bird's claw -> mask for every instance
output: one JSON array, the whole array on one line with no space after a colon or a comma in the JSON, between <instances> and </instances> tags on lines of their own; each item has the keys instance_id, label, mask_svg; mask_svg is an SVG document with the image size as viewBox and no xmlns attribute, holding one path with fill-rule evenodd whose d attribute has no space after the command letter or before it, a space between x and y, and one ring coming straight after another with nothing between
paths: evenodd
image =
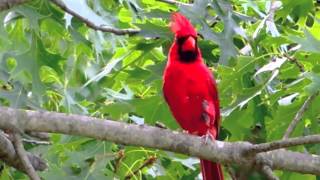
<instances>
[{"instance_id":1,"label":"bird's claw","mask_svg":"<svg viewBox=\"0 0 320 180\"><path fill-rule=\"evenodd\" d=\"M189 134L189 131L183 129L182 132L183 133Z\"/></svg>"},{"instance_id":2,"label":"bird's claw","mask_svg":"<svg viewBox=\"0 0 320 180\"><path fill-rule=\"evenodd\" d=\"M214 140L213 136L209 133L206 134L202 136L201 137L203 143L206 144L207 144L209 140Z\"/></svg>"}]
</instances>

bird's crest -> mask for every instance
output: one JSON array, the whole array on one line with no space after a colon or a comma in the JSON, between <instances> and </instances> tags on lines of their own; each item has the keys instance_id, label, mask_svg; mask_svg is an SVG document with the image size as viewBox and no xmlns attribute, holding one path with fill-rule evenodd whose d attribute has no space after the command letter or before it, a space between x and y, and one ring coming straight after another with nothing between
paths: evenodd
<instances>
[{"instance_id":1,"label":"bird's crest","mask_svg":"<svg viewBox=\"0 0 320 180\"><path fill-rule=\"evenodd\" d=\"M195 29L188 19L184 16L181 14L176 12L171 15L171 20L170 27L172 32L177 36L187 36L189 35L197 37L197 33Z\"/></svg>"}]
</instances>

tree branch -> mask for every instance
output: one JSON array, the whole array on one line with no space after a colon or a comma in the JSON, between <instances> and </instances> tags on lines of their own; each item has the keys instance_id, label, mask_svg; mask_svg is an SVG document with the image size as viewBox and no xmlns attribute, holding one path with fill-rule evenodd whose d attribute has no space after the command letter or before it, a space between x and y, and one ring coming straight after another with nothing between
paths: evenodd
<instances>
[{"instance_id":1,"label":"tree branch","mask_svg":"<svg viewBox=\"0 0 320 180\"><path fill-rule=\"evenodd\" d=\"M253 166L256 162L256 156L245 156L244 154L255 145L245 142L233 142L235 143L217 141L211 142L210 140L207 144L203 144L200 137L171 131L170 130L157 128L144 125L136 125L84 116L76 115L68 115L63 113L31 111L0 107L0 128L4 129L21 130L40 132L62 133L64 134L84 136L104 140L110 141L121 144L147 147L161 149L198 157L225 164L237 164L243 166ZM264 153L258 153L259 157L271 162L273 169L285 170L320 175L320 157L318 156L282 150L281 149Z\"/></svg>"},{"instance_id":2,"label":"tree branch","mask_svg":"<svg viewBox=\"0 0 320 180\"><path fill-rule=\"evenodd\" d=\"M250 148L248 152L251 153L256 153L265 152L277 149L290 147L299 145L310 144L315 144L320 143L320 135L309 135L311 136L300 137L287 139L275 141L268 143L257 144Z\"/></svg>"},{"instance_id":3,"label":"tree branch","mask_svg":"<svg viewBox=\"0 0 320 180\"><path fill-rule=\"evenodd\" d=\"M282 55L293 63L299 68L300 72L303 72L301 73L305 72L305 67L304 69L303 63L302 65L299 61L298 63L298 60L294 57L289 56L287 53L285 53Z\"/></svg>"},{"instance_id":4,"label":"tree branch","mask_svg":"<svg viewBox=\"0 0 320 180\"><path fill-rule=\"evenodd\" d=\"M14 133L12 134L13 144L14 146L18 156L20 160L22 165L23 165L25 171L31 180L40 180L40 179L32 165L28 157L23 145L20 134L18 133Z\"/></svg>"},{"instance_id":5,"label":"tree branch","mask_svg":"<svg viewBox=\"0 0 320 180\"><path fill-rule=\"evenodd\" d=\"M271 0L270 7L269 11L267 15L267 20L273 22L274 22L274 17L276 10L278 10L280 8L279 4L276 4L280 2L276 0Z\"/></svg>"},{"instance_id":6,"label":"tree branch","mask_svg":"<svg viewBox=\"0 0 320 180\"><path fill-rule=\"evenodd\" d=\"M153 156L150 157L144 161L142 165L140 165L137 169L125 176L125 180L131 179L134 176L140 171L144 168L150 166L154 164L157 159L157 157Z\"/></svg>"},{"instance_id":7,"label":"tree branch","mask_svg":"<svg viewBox=\"0 0 320 180\"><path fill-rule=\"evenodd\" d=\"M64 11L68 13L77 18L83 22L89 27L95 30L98 30L104 32L109 32L118 35L124 35L129 34L127 35L132 35L136 34L140 32L140 30L136 29L119 29L111 27L101 26L99 26L92 22L87 19L79 14L79 13L74 11L69 8L60 0L52 0L50 1L59 7Z\"/></svg>"},{"instance_id":8,"label":"tree branch","mask_svg":"<svg viewBox=\"0 0 320 180\"><path fill-rule=\"evenodd\" d=\"M23 172L25 172L24 168L21 163L19 158L18 157L14 148L14 147L9 139L8 140L4 134L5 133L0 133L0 159L2 160L9 165ZM39 157L27 152L27 154L28 158L35 170L40 171L42 171L46 169L47 167L46 163L40 158Z\"/></svg>"},{"instance_id":9,"label":"tree branch","mask_svg":"<svg viewBox=\"0 0 320 180\"><path fill-rule=\"evenodd\" d=\"M228 172L229 175L232 180L237 180L237 177L235 172L233 168L229 165L225 165L224 167L225 167L227 172Z\"/></svg>"},{"instance_id":10,"label":"tree branch","mask_svg":"<svg viewBox=\"0 0 320 180\"><path fill-rule=\"evenodd\" d=\"M33 137L31 138L35 138L43 141L49 141L50 139L50 137L48 133L40 132L26 132L25 131L26 135Z\"/></svg>"},{"instance_id":11,"label":"tree branch","mask_svg":"<svg viewBox=\"0 0 320 180\"><path fill-rule=\"evenodd\" d=\"M279 178L275 175L270 167L266 165L264 165L261 170L264 175L270 180L279 180Z\"/></svg>"},{"instance_id":12,"label":"tree branch","mask_svg":"<svg viewBox=\"0 0 320 180\"><path fill-rule=\"evenodd\" d=\"M37 145L51 145L52 143L48 141L43 141L28 139L22 139L23 142L26 143Z\"/></svg>"},{"instance_id":13,"label":"tree branch","mask_svg":"<svg viewBox=\"0 0 320 180\"><path fill-rule=\"evenodd\" d=\"M309 96L300 109L299 109L294 118L288 127L288 128L285 133L283 137L283 139L285 139L289 138L290 135L293 131L299 122L301 120L304 113L309 107L312 102L316 97L319 94L317 93L314 94L310 96Z\"/></svg>"},{"instance_id":14,"label":"tree branch","mask_svg":"<svg viewBox=\"0 0 320 180\"><path fill-rule=\"evenodd\" d=\"M64 11L68 13L77 18L83 22L89 27L95 30L98 30L104 32L109 32L118 35L124 35L129 34L127 35L132 35L136 34L140 32L140 30L136 29L119 29L111 27L99 26L82 16L78 13L74 11L69 8L60 0L51 0L53 3L59 7ZM27 2L31 0L0 0L0 11L6 10L16 5L19 5Z\"/></svg>"},{"instance_id":15,"label":"tree branch","mask_svg":"<svg viewBox=\"0 0 320 180\"><path fill-rule=\"evenodd\" d=\"M11 8L12 7L16 5L19 5L27 2L30 0L0 0L0 11L6 10Z\"/></svg>"}]
</instances>

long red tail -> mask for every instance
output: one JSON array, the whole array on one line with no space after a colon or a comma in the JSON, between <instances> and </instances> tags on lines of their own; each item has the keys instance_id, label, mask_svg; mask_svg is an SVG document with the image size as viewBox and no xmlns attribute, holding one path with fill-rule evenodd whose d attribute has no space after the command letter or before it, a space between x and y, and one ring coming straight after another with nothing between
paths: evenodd
<instances>
[{"instance_id":1,"label":"long red tail","mask_svg":"<svg viewBox=\"0 0 320 180\"><path fill-rule=\"evenodd\" d=\"M222 171L220 164L214 163L210 161L206 160L200 159L201 168L203 179L204 180L222 180L224 179Z\"/></svg>"}]
</instances>

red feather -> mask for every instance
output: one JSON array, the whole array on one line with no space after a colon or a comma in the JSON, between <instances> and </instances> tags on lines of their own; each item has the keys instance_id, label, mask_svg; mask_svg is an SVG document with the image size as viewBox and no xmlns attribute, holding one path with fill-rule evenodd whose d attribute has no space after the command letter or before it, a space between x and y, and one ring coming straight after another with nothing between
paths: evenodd
<instances>
[{"instance_id":1,"label":"red feather","mask_svg":"<svg viewBox=\"0 0 320 180\"><path fill-rule=\"evenodd\" d=\"M216 138L219 130L220 120L220 115L219 102L217 88L215 81L211 72L203 62L200 49L196 46L193 53L197 55L190 61L186 61L186 56L182 56L181 53L188 53L186 52L181 52L185 38L192 36L196 42L197 32L187 18L177 12L172 15L171 28L172 31L175 35L175 40L170 49L168 59L167 65L164 72L163 81L163 93L173 115L182 128L186 130L191 134L201 136L208 135L212 138ZM223 180L223 176L220 165L207 160L201 160L201 169L204 180Z\"/></svg>"},{"instance_id":2,"label":"red feather","mask_svg":"<svg viewBox=\"0 0 320 180\"><path fill-rule=\"evenodd\" d=\"M185 36L190 35L196 37L197 35L197 33L195 29L192 25L188 19L179 13L173 13L171 17L171 22L170 27L172 32L177 36Z\"/></svg>"}]
</instances>

